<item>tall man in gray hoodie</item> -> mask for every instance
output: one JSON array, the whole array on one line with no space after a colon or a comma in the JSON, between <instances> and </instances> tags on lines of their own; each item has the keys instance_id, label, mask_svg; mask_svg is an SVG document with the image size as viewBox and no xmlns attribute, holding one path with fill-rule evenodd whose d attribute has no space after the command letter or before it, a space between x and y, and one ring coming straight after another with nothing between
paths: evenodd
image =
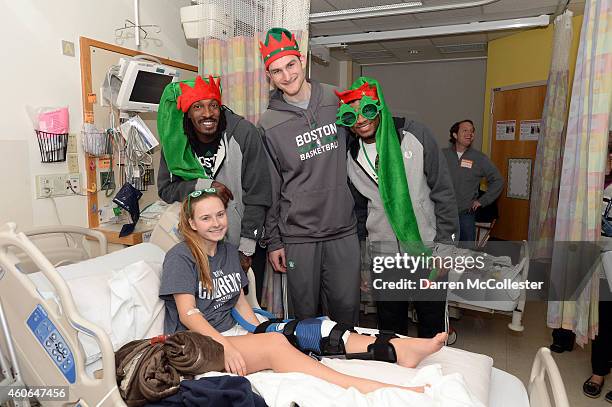
<instances>
[{"instance_id":1,"label":"tall man in gray hoodie","mask_svg":"<svg viewBox=\"0 0 612 407\"><path fill-rule=\"evenodd\" d=\"M359 314L360 259L353 199L347 183L346 158L347 131L335 124L337 100L331 86L305 79L305 58L300 53L294 36L286 29L274 28L267 32L265 43L260 43L260 49L268 76L277 89L271 95L268 109L262 116L259 123L269 158L272 183L272 205L267 214L265 227L269 260L276 271L287 272L290 301L293 313L297 318L314 317L322 313L341 323L357 325Z\"/></svg>"}]
</instances>

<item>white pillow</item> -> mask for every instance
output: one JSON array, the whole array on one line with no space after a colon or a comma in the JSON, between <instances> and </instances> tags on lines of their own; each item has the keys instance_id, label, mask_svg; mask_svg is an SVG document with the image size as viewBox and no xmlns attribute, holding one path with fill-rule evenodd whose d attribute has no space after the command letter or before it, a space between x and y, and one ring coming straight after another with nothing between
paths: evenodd
<instances>
[{"instance_id":1,"label":"white pillow","mask_svg":"<svg viewBox=\"0 0 612 407\"><path fill-rule=\"evenodd\" d=\"M113 277L108 282L110 289L110 313L113 336L117 339L117 348L134 339L141 339L151 336L161 335L163 331L164 303L158 297L159 292L162 263L139 261L113 273Z\"/></svg>"},{"instance_id":2,"label":"white pillow","mask_svg":"<svg viewBox=\"0 0 612 407\"><path fill-rule=\"evenodd\" d=\"M66 281L78 311L86 319L103 329L109 336L115 351L130 341L163 334L164 303L158 298L162 263L139 261L121 269L73 279ZM78 336L85 352L86 364L90 364L101 358L101 352L95 339L79 332Z\"/></svg>"}]
</instances>

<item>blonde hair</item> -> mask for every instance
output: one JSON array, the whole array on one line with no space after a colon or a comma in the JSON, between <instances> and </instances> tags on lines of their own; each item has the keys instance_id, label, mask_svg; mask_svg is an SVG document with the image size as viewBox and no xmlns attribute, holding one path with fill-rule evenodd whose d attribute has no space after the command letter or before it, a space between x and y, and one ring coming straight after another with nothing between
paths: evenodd
<instances>
[{"instance_id":1,"label":"blonde hair","mask_svg":"<svg viewBox=\"0 0 612 407\"><path fill-rule=\"evenodd\" d=\"M222 199L215 193L207 192L195 197L190 196L183 201L181 209L178 227L180 233L195 259L197 268L199 273L199 277L202 285L207 291L211 291L213 287L208 256L204 248L201 243L201 238L197 231L193 230L189 222L190 219L193 219L193 210L195 203L208 198L214 197L220 200L226 206Z\"/></svg>"}]
</instances>

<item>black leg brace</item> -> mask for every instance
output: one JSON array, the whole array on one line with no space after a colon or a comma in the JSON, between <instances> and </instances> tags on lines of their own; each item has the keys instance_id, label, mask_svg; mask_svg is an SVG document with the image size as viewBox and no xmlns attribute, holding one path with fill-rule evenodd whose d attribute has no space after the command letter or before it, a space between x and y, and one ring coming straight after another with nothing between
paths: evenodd
<instances>
[{"instance_id":1,"label":"black leg brace","mask_svg":"<svg viewBox=\"0 0 612 407\"><path fill-rule=\"evenodd\" d=\"M356 332L352 326L337 323L331 330L329 336L320 338L319 349L306 349L300 345L300 341L296 336L296 328L301 320L295 319L286 323L280 331L275 329L272 331L282 333L293 346L300 351L320 359L322 357L346 357L346 359L374 360L395 363L397 359L396 353L394 347L389 342L391 339L399 337L393 332L380 330L375 342L369 345L366 352L347 354L342 336L347 332ZM282 319L273 319L261 323L256 328L254 333L265 333L270 326L276 324L283 323Z\"/></svg>"},{"instance_id":2,"label":"black leg brace","mask_svg":"<svg viewBox=\"0 0 612 407\"><path fill-rule=\"evenodd\" d=\"M394 348L390 341L390 340L398 337L394 332L388 331L380 330L374 343L370 344L367 349L367 352L346 354L347 359L373 360L393 363L397 362L397 356Z\"/></svg>"}]
</instances>

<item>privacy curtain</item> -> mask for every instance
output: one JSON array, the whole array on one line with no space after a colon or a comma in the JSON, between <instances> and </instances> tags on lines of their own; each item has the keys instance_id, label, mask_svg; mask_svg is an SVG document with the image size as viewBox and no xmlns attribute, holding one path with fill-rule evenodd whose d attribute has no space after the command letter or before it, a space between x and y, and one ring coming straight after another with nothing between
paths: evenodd
<instances>
[{"instance_id":1,"label":"privacy curtain","mask_svg":"<svg viewBox=\"0 0 612 407\"><path fill-rule=\"evenodd\" d=\"M591 242L600 240L602 195L603 191L605 163L607 154L608 130L612 97L612 0L588 0L585 5L585 10L573 84L560 184L559 198L555 234L555 241L586 241ZM576 332L576 343L583 344L596 335L598 330L599 275L595 275L587 284L577 300L570 302L549 302L548 323L550 327L570 329Z\"/></svg>"},{"instance_id":2,"label":"privacy curtain","mask_svg":"<svg viewBox=\"0 0 612 407\"><path fill-rule=\"evenodd\" d=\"M554 236L561 171L561 160L565 131L568 104L569 84L569 57L572 39L572 12L569 10L555 19L551 66L547 83L547 90L541 122L541 132L538 140L532 187L532 197L530 204L529 239L532 251L531 255L532 259L550 259L552 255L553 240Z\"/></svg>"}]
</instances>

